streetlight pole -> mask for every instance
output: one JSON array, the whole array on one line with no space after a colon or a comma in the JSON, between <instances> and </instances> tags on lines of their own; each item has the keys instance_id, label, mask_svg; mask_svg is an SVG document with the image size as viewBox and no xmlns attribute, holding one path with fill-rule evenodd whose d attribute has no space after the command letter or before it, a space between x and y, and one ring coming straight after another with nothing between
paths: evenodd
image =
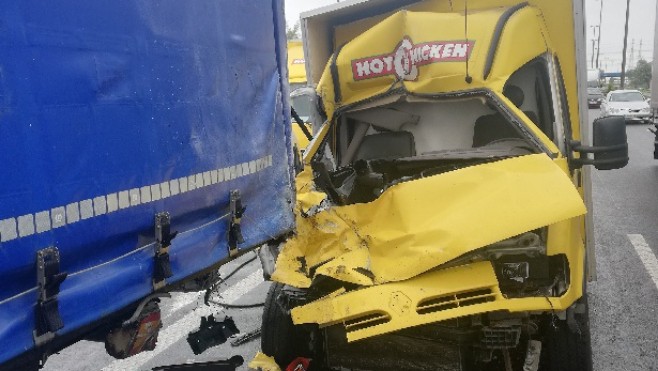
<instances>
[{"instance_id":1,"label":"streetlight pole","mask_svg":"<svg viewBox=\"0 0 658 371\"><path fill-rule=\"evenodd\" d=\"M599 61L600 47L601 33L602 19L603 1L605 0L601 0L600 10L599 23L599 31L597 44L596 63L596 68L599 69Z\"/></svg>"},{"instance_id":2,"label":"streetlight pole","mask_svg":"<svg viewBox=\"0 0 658 371\"><path fill-rule=\"evenodd\" d=\"M626 18L625 23L625 29L623 49L622 62L621 79L620 84L620 88L624 90L625 84L625 79L626 57L627 48L628 28L629 12L630 4L630 0L627 0Z\"/></svg>"},{"instance_id":3,"label":"streetlight pole","mask_svg":"<svg viewBox=\"0 0 658 371\"><path fill-rule=\"evenodd\" d=\"M594 63L595 49L595 45L596 39L592 38L594 39L591 39L592 43L592 49L591 64L591 68L594 68Z\"/></svg>"}]
</instances>

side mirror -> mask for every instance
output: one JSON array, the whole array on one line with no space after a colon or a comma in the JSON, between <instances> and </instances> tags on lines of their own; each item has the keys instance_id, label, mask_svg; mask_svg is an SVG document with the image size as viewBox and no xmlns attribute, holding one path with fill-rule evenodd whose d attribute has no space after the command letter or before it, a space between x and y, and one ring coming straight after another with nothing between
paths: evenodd
<instances>
[{"instance_id":1,"label":"side mirror","mask_svg":"<svg viewBox=\"0 0 658 371\"><path fill-rule=\"evenodd\" d=\"M611 170L625 167L629 162L625 119L620 116L610 116L596 119L593 123L593 146L583 146L579 141L571 141L572 150L580 153L580 158L571 158L572 166L580 168L584 165L594 165L597 170ZM593 159L587 156L591 153L595 156Z\"/></svg>"}]
</instances>

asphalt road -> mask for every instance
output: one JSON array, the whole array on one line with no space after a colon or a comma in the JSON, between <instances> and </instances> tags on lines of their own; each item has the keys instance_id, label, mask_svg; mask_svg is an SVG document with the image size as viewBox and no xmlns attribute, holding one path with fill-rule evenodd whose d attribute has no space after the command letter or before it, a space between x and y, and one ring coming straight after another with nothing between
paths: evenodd
<instances>
[{"instance_id":1,"label":"asphalt road","mask_svg":"<svg viewBox=\"0 0 658 371\"><path fill-rule=\"evenodd\" d=\"M653 136L646 130L648 125L629 125L627 129L630 151L630 163L626 168L614 171L593 171L595 231L598 281L589 284L589 294L595 370L608 371L636 371L658 370L658 266L654 268L655 279L650 275L651 265L644 265L642 258L647 259L647 250L658 256L658 160L653 160ZM156 350L123 360L116 360L106 354L102 344L83 341L49 358L44 371L64 370L73 371L104 370L148 370L158 366L189 362L202 362L239 355L244 356L245 364L239 370L247 370L246 365L259 348L259 339L238 347L232 347L227 343L213 348L198 356L193 355L186 341L187 334L198 326L201 317L213 311L233 317L238 328L244 333L259 328L261 320L261 309L225 309L204 307L200 302L201 293L176 294L162 303L164 323ZM220 289L224 301L247 304L262 302L269 285L263 281L257 260L233 277ZM221 272L229 272L238 264L253 256L249 255L222 268ZM590 117L596 117L599 110L590 110Z\"/></svg>"}]
</instances>

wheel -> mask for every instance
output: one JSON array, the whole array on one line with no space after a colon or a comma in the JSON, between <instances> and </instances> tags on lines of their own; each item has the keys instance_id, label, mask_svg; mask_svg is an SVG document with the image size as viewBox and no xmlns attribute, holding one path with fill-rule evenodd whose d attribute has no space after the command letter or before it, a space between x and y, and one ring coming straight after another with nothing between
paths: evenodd
<instances>
[{"instance_id":1,"label":"wheel","mask_svg":"<svg viewBox=\"0 0 658 371\"><path fill-rule=\"evenodd\" d=\"M545 371L589 371L593 370L588 308L585 295L578 303L575 309L571 308L567 310L567 320L563 321L556 318L553 320L549 319L546 324L545 331L546 336L543 343L545 348L542 351L542 356L540 364L540 370Z\"/></svg>"},{"instance_id":2,"label":"wheel","mask_svg":"<svg viewBox=\"0 0 658 371\"><path fill-rule=\"evenodd\" d=\"M311 347L313 339L311 332L306 326L297 326L293 324L289 311L285 311L279 304L279 296L281 295L284 285L277 283L273 283L269 290L267 295L263 312L261 332L261 346L263 353L274 358L278 365L284 369L297 357L304 357L313 358L313 353Z\"/></svg>"}]
</instances>

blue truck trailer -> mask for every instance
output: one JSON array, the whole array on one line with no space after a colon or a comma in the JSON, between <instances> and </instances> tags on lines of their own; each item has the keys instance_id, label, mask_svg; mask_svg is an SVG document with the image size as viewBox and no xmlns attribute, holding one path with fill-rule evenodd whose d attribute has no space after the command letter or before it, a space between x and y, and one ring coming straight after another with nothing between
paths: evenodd
<instances>
[{"instance_id":1,"label":"blue truck trailer","mask_svg":"<svg viewBox=\"0 0 658 371\"><path fill-rule=\"evenodd\" d=\"M207 271L251 248L289 233L293 229L294 176L287 80L285 27L283 0L99 1L65 0L56 2L1 0L0 13L0 367L11 368L26 360L40 359L74 342L127 321L153 297Z\"/></svg>"}]
</instances>

